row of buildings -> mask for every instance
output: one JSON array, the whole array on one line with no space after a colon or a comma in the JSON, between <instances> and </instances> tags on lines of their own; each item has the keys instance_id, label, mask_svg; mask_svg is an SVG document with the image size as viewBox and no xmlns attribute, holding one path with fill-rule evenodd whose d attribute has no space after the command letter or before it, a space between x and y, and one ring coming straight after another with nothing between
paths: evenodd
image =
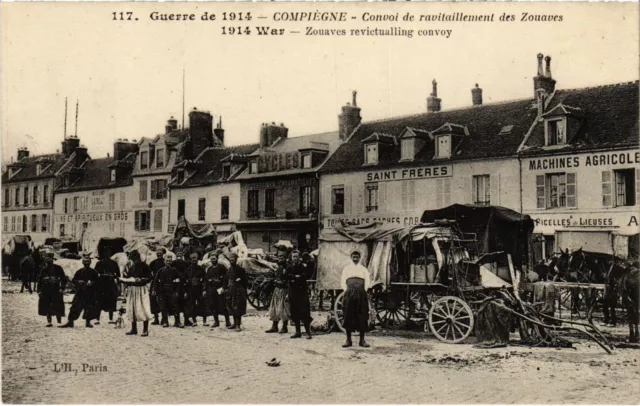
<instances>
[{"instance_id":1,"label":"row of buildings","mask_svg":"<svg viewBox=\"0 0 640 406\"><path fill-rule=\"evenodd\" d=\"M355 92L351 102L342 107L336 131L290 138L284 124L262 124L256 144L227 146L221 121L215 122L212 114L195 109L189 113L189 128L178 128L177 120L169 118L162 134L137 140L117 139L112 154L104 158L93 157L76 136L65 137L59 153L33 156L23 147L3 175L2 238L29 233L38 244L48 237L75 238L121 236L127 239L171 234L182 215L196 228L212 224L220 236L239 229L250 247L270 250L273 243L284 238L305 249L316 249L319 231L343 221L354 223L382 222L400 225L417 224L423 211L458 203L504 206L532 216L535 221L535 256L539 258L558 248L605 249L625 255L638 242L640 187L638 131L638 81L579 89L558 89L551 75L550 58L539 55L530 98L485 105L479 85L472 88L470 107L443 110L435 80L425 113L368 122L362 119Z\"/></svg>"}]
</instances>

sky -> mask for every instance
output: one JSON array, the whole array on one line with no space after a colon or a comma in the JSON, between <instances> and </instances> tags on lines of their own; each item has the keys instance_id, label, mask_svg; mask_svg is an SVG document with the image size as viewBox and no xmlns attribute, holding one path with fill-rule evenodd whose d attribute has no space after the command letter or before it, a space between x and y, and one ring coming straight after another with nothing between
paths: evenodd
<instances>
[{"instance_id":1,"label":"sky","mask_svg":"<svg viewBox=\"0 0 640 406\"><path fill-rule=\"evenodd\" d=\"M437 79L443 110L471 105L471 89L477 82L484 91L484 103L526 98L533 95L532 78L536 73L536 55L541 52L552 57L552 73L558 88L574 88L638 80L638 4L554 3L505 4L504 3L392 4L202 4L190 3L170 4L142 3L126 6L140 18L137 22L112 22L113 4L2 3L0 57L0 130L4 163L14 156L18 147L27 146L32 154L56 152L64 136L65 96L68 100L67 135L75 132L75 104L79 100L78 135L93 157L107 156L117 138L138 139L160 134L171 115L182 121L183 71L187 72L184 91L187 114L193 107L211 112L217 121L221 115L228 145L257 143L261 122L285 123L290 137L337 130L340 107L351 99L351 90L356 90L364 121L424 112L433 79ZM271 16L274 11L313 11L333 8L360 17L365 10L380 13L490 12L563 14L563 23L414 24L406 28L453 28L451 38L312 37L288 34L282 37L220 36L221 22L151 22L149 12L201 12L246 11ZM308 26L331 28L331 24L305 23L282 25L268 19L250 24L304 30ZM377 24L358 21L337 28L354 28L398 26L402 23Z\"/></svg>"}]
</instances>

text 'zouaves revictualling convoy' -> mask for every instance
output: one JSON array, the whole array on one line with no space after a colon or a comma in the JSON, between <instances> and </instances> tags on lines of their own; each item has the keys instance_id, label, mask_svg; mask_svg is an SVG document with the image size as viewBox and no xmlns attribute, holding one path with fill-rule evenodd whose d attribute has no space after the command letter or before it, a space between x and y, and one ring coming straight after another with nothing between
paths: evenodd
<instances>
[{"instance_id":1,"label":"text 'zouaves revictualling convoy'","mask_svg":"<svg viewBox=\"0 0 640 406\"><path fill-rule=\"evenodd\" d=\"M438 37L449 38L454 34L455 28L484 23L524 23L528 24L543 23L561 23L564 19L563 15L522 12L515 14L506 13L472 14L460 12L426 14L419 14L407 12L383 13L362 12L358 13L338 12L276 12L268 14L245 12L219 12L206 11L195 13L166 13L154 11L145 16L140 16L130 11L115 11L111 13L111 20L122 23L146 21L170 23L211 22L219 24L219 34L225 36L278 36L291 35L295 36L334 37L346 36L357 37Z\"/></svg>"}]
</instances>

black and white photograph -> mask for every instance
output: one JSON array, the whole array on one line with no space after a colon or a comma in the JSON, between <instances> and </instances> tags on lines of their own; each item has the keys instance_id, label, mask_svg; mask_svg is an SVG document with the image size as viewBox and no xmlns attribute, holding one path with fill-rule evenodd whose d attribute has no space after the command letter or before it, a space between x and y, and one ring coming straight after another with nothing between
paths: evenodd
<instances>
[{"instance_id":1,"label":"black and white photograph","mask_svg":"<svg viewBox=\"0 0 640 406\"><path fill-rule=\"evenodd\" d=\"M2 141L1 216L1 268L2 402L9 404L636 404L640 398L640 288L639 3L511 2L277 2L20 2L0 4L0 132Z\"/></svg>"}]
</instances>

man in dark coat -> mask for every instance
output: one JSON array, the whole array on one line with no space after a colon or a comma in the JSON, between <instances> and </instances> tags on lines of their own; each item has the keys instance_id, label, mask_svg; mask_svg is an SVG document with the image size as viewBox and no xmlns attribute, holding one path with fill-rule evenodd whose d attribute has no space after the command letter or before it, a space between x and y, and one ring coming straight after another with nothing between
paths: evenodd
<instances>
[{"instance_id":1,"label":"man in dark coat","mask_svg":"<svg viewBox=\"0 0 640 406\"><path fill-rule=\"evenodd\" d=\"M296 250L291 253L291 263L288 268L285 275L289 283L289 289L288 293L290 306L291 318L295 324L296 332L291 338L301 338L301 322L304 326L307 339L312 339L310 327L312 319L310 313L310 304L307 280L310 276L312 270L300 260L300 252Z\"/></svg>"},{"instance_id":2,"label":"man in dark coat","mask_svg":"<svg viewBox=\"0 0 640 406\"><path fill-rule=\"evenodd\" d=\"M58 324L60 324L65 314L65 308L63 298L63 294L68 280L62 268L58 265L54 264L54 253L47 253L45 257L45 263L39 275L37 286L37 291L39 295L38 310L38 315L47 317L47 323L46 327L52 327L52 316L56 316Z\"/></svg>"},{"instance_id":3,"label":"man in dark coat","mask_svg":"<svg viewBox=\"0 0 640 406\"><path fill-rule=\"evenodd\" d=\"M218 262L218 255L214 253L210 254L211 265L207 270L205 280L205 289L204 296L207 307L207 313L213 315L214 321L212 328L220 326L219 319L219 315L223 315L225 319L226 328L231 326L229 315L226 305L224 294L224 287L228 284L227 277L227 268Z\"/></svg>"},{"instance_id":4,"label":"man in dark coat","mask_svg":"<svg viewBox=\"0 0 640 406\"><path fill-rule=\"evenodd\" d=\"M180 323L180 315L178 303L180 295L182 294L183 286L182 276L178 270L173 266L173 257L167 257L165 261L165 266L158 271L155 278L152 283L151 292L151 297L155 296L159 309L162 314L162 318L161 322L163 327L169 327L168 320L169 314L174 315L174 326L179 328L183 327Z\"/></svg>"},{"instance_id":5,"label":"man in dark coat","mask_svg":"<svg viewBox=\"0 0 640 406\"><path fill-rule=\"evenodd\" d=\"M99 277L96 271L90 267L91 259L89 255L84 255L82 261L84 267L76 272L72 282L76 290L69 313L67 323L59 327L70 328L74 327L74 321L78 319L82 313L87 327L92 328L93 326L90 321L96 317L97 309L96 289Z\"/></svg>"},{"instance_id":6,"label":"man in dark coat","mask_svg":"<svg viewBox=\"0 0 640 406\"><path fill-rule=\"evenodd\" d=\"M104 249L104 258L97 262L95 269L99 276L99 283L97 289L98 302L97 315L97 320L94 324L99 324L102 310L109 313L109 324L114 324L113 318L113 314L117 309L118 288L117 284L121 275L120 269L118 263L111 258L112 250L109 246Z\"/></svg>"},{"instance_id":7,"label":"man in dark coat","mask_svg":"<svg viewBox=\"0 0 640 406\"><path fill-rule=\"evenodd\" d=\"M166 250L161 247L157 249L156 254L157 258L150 263L149 266L151 270L152 275L152 280L155 278L159 270L165 266L165 261L164 257ZM154 316L154 321L150 324L154 325L158 325L159 323L158 315L160 311L157 301L157 296L152 294L150 297L150 303L151 311Z\"/></svg>"},{"instance_id":8,"label":"man in dark coat","mask_svg":"<svg viewBox=\"0 0 640 406\"><path fill-rule=\"evenodd\" d=\"M233 324L227 328L232 330L241 331L241 324L242 316L246 314L247 300L247 295L246 291L248 284L248 280L246 270L241 266L237 264L238 257L236 253L231 253L229 259L231 265L228 274L226 293L226 298L227 308L231 316L233 316Z\"/></svg>"},{"instance_id":9,"label":"man in dark coat","mask_svg":"<svg viewBox=\"0 0 640 406\"><path fill-rule=\"evenodd\" d=\"M179 249L175 252L176 258L173 262L173 267L177 269L181 276L181 279L184 284L186 283L187 271L189 264L184 259L184 255L183 250ZM179 311L184 313L186 306L186 285L184 285L181 292L178 299L178 303ZM186 313L185 318L186 320Z\"/></svg>"},{"instance_id":10,"label":"man in dark coat","mask_svg":"<svg viewBox=\"0 0 640 406\"><path fill-rule=\"evenodd\" d=\"M197 316L199 315L203 317L203 326L209 326L206 322L206 314L204 310L204 302L203 297L205 274L206 274L204 268L198 265L198 254L194 252L190 254L190 265L186 272L186 276L185 280L186 284L186 291L185 326L197 326Z\"/></svg>"},{"instance_id":11,"label":"man in dark coat","mask_svg":"<svg viewBox=\"0 0 640 406\"><path fill-rule=\"evenodd\" d=\"M36 251L35 254L33 251L29 250L28 254L20 261L20 276L22 284L20 293L24 292L26 286L30 294L33 293L32 286L31 284L35 277L38 266L35 256L38 255Z\"/></svg>"}]
</instances>

